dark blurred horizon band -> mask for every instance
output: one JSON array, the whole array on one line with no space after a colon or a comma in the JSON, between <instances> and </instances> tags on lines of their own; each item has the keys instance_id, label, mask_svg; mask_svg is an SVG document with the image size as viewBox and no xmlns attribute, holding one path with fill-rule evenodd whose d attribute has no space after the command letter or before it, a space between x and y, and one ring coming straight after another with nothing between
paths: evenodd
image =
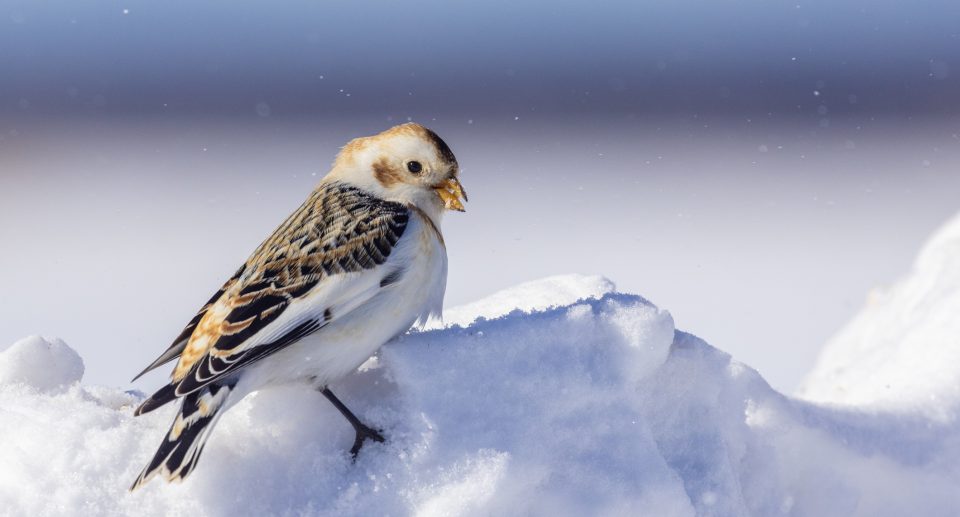
<instances>
[{"instance_id":1,"label":"dark blurred horizon band","mask_svg":"<svg viewBox=\"0 0 960 517\"><path fill-rule=\"evenodd\" d=\"M248 2L90 2L2 0L0 12L0 119L173 115L223 117L334 117L375 115L428 118L443 113L476 118L480 113L505 116L596 115L639 117L679 114L762 116L882 115L954 117L960 105L960 3L942 0L902 1L730 1L482 2L317 2L301 0L279 4Z\"/></svg>"}]
</instances>

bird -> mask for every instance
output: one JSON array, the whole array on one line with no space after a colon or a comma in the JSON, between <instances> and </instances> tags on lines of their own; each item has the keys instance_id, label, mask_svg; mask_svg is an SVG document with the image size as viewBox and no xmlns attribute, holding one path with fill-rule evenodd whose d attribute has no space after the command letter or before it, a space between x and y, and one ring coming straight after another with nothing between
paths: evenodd
<instances>
[{"instance_id":1,"label":"bird","mask_svg":"<svg viewBox=\"0 0 960 517\"><path fill-rule=\"evenodd\" d=\"M132 380L176 359L169 382L143 401L134 412L137 417L179 399L179 411L157 451L129 489L134 491L158 475L170 482L180 482L192 472L218 419L244 396L271 385L302 383L322 393L354 427L355 439L350 452L354 460L366 440L384 442L384 436L358 419L328 387L355 370L389 340L441 314L447 275L447 254L440 221L447 210L463 212L467 196L459 180L460 168L451 148L433 131L412 121L371 136L352 139L340 150L330 170L301 205L256 250L195 315L169 347Z\"/></svg>"}]
</instances>

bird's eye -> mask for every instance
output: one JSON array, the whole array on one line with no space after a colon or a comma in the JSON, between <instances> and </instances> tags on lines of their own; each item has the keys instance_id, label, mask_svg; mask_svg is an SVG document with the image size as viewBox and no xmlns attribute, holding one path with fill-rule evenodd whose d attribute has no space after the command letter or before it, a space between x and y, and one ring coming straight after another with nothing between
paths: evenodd
<instances>
[{"instance_id":1,"label":"bird's eye","mask_svg":"<svg viewBox=\"0 0 960 517\"><path fill-rule=\"evenodd\" d=\"M416 161L411 161L407 163L407 168L409 172L415 174L419 174L422 170L422 166L420 162Z\"/></svg>"}]
</instances>

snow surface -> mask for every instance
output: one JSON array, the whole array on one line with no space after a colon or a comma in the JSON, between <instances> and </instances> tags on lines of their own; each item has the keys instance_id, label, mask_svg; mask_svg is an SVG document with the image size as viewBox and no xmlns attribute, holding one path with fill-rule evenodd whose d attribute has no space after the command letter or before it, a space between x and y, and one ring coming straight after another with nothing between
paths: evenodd
<instances>
[{"instance_id":1,"label":"snow surface","mask_svg":"<svg viewBox=\"0 0 960 517\"><path fill-rule=\"evenodd\" d=\"M901 411L916 411L942 422L955 421L960 414L960 214L933 235L919 254L909 275L890 288L871 293L867 305L822 351L817 365L801 387L800 395L810 400Z\"/></svg>"},{"instance_id":2,"label":"snow surface","mask_svg":"<svg viewBox=\"0 0 960 517\"><path fill-rule=\"evenodd\" d=\"M465 326L471 324L478 318L496 318L514 311L528 312L542 310L571 304L585 298L598 298L616 290L615 284L603 276L570 274L554 276L523 283L495 293L474 302L444 310L443 324Z\"/></svg>"},{"instance_id":3,"label":"snow surface","mask_svg":"<svg viewBox=\"0 0 960 517\"><path fill-rule=\"evenodd\" d=\"M67 386L81 380L84 372L84 365L80 355L60 339L47 339L40 336L30 336L15 343L0 354L0 385L23 384L41 392L60 392Z\"/></svg>"},{"instance_id":4,"label":"snow surface","mask_svg":"<svg viewBox=\"0 0 960 517\"><path fill-rule=\"evenodd\" d=\"M823 407L786 398L770 388L756 372L694 336L675 330L671 316L638 296L616 293L607 279L580 276L552 278L516 287L454 312L451 320L473 323L407 334L383 347L378 359L332 388L365 421L384 430L386 444L367 444L354 464L346 453L353 439L350 427L322 396L298 385L261 391L238 404L220 422L195 473L181 486L154 482L134 494L126 490L168 428L173 407L133 419L131 410L143 394L75 383L61 393L38 390L31 380L3 383L0 394L0 513L12 515L454 515L775 515L818 516L953 515L960 509L960 439L955 426L918 415ZM8 356L0 359L13 366L29 354ZM68 348L51 347L53 357L72 355Z\"/></svg>"}]
</instances>

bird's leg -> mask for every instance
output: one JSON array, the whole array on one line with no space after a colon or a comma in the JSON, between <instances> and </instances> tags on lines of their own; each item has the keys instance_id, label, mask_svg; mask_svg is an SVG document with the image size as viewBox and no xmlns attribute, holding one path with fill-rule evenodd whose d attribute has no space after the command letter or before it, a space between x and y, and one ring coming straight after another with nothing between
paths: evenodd
<instances>
[{"instance_id":1,"label":"bird's leg","mask_svg":"<svg viewBox=\"0 0 960 517\"><path fill-rule=\"evenodd\" d=\"M365 425L325 386L321 392L341 413L350 423L353 427L356 434L354 444L350 451L352 455L355 459L365 440L370 439L381 443L385 441L384 437L377 431Z\"/></svg>"}]
</instances>

